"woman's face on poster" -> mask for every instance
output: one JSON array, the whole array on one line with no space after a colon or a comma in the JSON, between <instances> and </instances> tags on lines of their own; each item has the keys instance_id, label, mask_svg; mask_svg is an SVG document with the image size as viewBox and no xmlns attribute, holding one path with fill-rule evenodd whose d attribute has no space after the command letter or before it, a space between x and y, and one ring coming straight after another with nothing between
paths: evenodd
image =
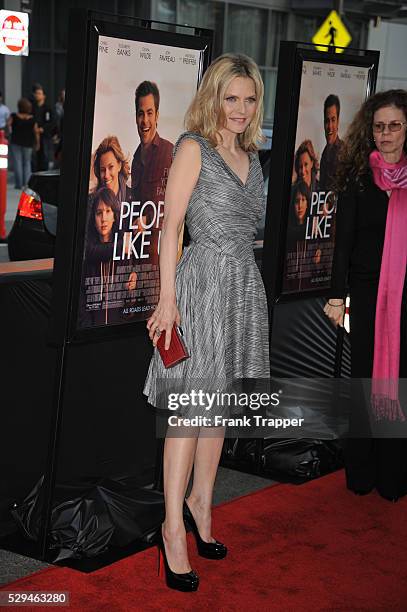
<instances>
[{"instance_id":1,"label":"woman's face on poster","mask_svg":"<svg viewBox=\"0 0 407 612\"><path fill-rule=\"evenodd\" d=\"M299 176L298 178L303 180L309 188L311 186L312 178L312 173L313 163L311 158L308 152L305 152L300 155L299 162L299 173L298 171Z\"/></svg>"},{"instance_id":2,"label":"woman's face on poster","mask_svg":"<svg viewBox=\"0 0 407 612\"><path fill-rule=\"evenodd\" d=\"M306 196L299 191L297 191L294 201L294 208L296 217L299 224L303 224L305 220L307 212L308 205Z\"/></svg>"},{"instance_id":3,"label":"woman's face on poster","mask_svg":"<svg viewBox=\"0 0 407 612\"><path fill-rule=\"evenodd\" d=\"M99 170L101 182L108 188L110 189L117 195L119 188L119 175L122 167L120 162L116 158L112 151L109 151L101 155L99 165Z\"/></svg>"},{"instance_id":4,"label":"woman's face on poster","mask_svg":"<svg viewBox=\"0 0 407 612\"><path fill-rule=\"evenodd\" d=\"M101 242L107 242L111 241L113 224L114 224L114 213L111 207L101 200L100 200L96 208L95 213L95 226Z\"/></svg>"}]
</instances>

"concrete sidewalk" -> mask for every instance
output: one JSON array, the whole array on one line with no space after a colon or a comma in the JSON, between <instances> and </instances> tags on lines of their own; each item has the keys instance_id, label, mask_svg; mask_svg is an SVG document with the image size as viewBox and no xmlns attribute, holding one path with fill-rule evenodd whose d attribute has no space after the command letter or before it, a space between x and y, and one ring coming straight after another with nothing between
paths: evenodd
<instances>
[{"instance_id":1,"label":"concrete sidewalk","mask_svg":"<svg viewBox=\"0 0 407 612\"><path fill-rule=\"evenodd\" d=\"M7 232L9 232L13 224L16 215L18 204L20 197L21 193L21 189L18 190L14 189L14 176L12 172L8 172L7 193L7 201L6 218L6 222Z\"/></svg>"},{"instance_id":2,"label":"concrete sidewalk","mask_svg":"<svg viewBox=\"0 0 407 612\"><path fill-rule=\"evenodd\" d=\"M14 222L21 193L21 190L14 189L14 176L12 172L8 172L7 183L7 204L5 220L7 234L9 233ZM9 261L8 254L7 244L0 244L0 262L4 262Z\"/></svg>"}]
</instances>

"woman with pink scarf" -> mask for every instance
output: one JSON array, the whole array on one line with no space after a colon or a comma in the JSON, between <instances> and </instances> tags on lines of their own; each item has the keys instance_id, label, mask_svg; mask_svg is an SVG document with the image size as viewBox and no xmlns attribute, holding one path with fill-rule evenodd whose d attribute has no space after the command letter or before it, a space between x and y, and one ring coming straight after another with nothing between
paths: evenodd
<instances>
[{"instance_id":1,"label":"woman with pink scarf","mask_svg":"<svg viewBox=\"0 0 407 612\"><path fill-rule=\"evenodd\" d=\"M407 90L391 90L373 95L361 107L349 129L339 164L337 177L338 203L336 223L336 241L333 267L331 296L324 309L325 313L334 324L343 326L344 302L348 285L351 299L350 321L351 333L351 376L356 379L371 379L369 410L363 408L362 384L355 383L359 391L352 398L352 427L361 437L346 440L345 463L348 488L360 496L369 493L374 489L384 498L394 502L407 492L407 438L368 437L369 422L399 424L398 432L406 429L406 402L401 401L400 377L407 378L407 289L406 274L407 252L407 154L406 134L407 124Z\"/></svg>"}]
</instances>

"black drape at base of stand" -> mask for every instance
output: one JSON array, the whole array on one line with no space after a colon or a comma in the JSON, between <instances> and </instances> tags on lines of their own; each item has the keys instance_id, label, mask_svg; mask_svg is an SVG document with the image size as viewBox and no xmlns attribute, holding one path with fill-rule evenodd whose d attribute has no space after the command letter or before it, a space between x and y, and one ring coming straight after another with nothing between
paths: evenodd
<instances>
[{"instance_id":1,"label":"black drape at base of stand","mask_svg":"<svg viewBox=\"0 0 407 612\"><path fill-rule=\"evenodd\" d=\"M155 535L164 518L164 501L161 493L137 486L137 479L129 477L112 479L90 479L69 483L59 483L55 489L50 526L49 547L55 562L71 558L93 557L103 553L111 547L124 547L136 540L147 540ZM11 514L29 539L37 541L39 536L42 517L43 497L43 479L41 479L22 503L13 507Z\"/></svg>"},{"instance_id":2,"label":"black drape at base of stand","mask_svg":"<svg viewBox=\"0 0 407 612\"><path fill-rule=\"evenodd\" d=\"M151 490L155 476L156 447L154 411L148 406L142 391L152 349L144 322L136 324L134 336L95 343L67 345L61 415L62 419L56 459L56 487L52 501L53 517L63 502L66 506L56 522L66 530L69 522L68 506L72 509L72 528L75 533L75 520L86 526L85 532L93 535L92 524L100 511L100 524L105 523L106 512L105 497L116 499L125 516L132 517L113 529L109 542L107 536L109 529L104 529L105 539L99 539L99 550L120 545L152 533L162 519L162 495ZM0 313L2 324L2 443L0 447L0 537L5 548L7 537L16 553L40 556L22 527L24 522L35 527L30 537L37 533L42 513L41 479L45 472L50 435L50 426L55 409L54 398L57 348L48 345L48 330L52 289L51 281L31 280L0 285ZM65 555L90 552L91 543L71 541ZM51 541L56 552L59 540L54 530ZM34 494L23 502L37 486L35 503ZM13 531L17 548L13 545ZM89 497L82 497L83 490Z\"/></svg>"},{"instance_id":3,"label":"black drape at base of stand","mask_svg":"<svg viewBox=\"0 0 407 612\"><path fill-rule=\"evenodd\" d=\"M305 378L332 378L336 361L340 361L343 376L350 377L350 345L348 335L344 334L340 357L337 360L337 333L324 314L322 309L326 301L322 298L310 298L274 305L271 326L271 344L270 348L271 372L274 379ZM267 439L226 439L221 461L223 466L251 473L283 482L301 483L334 471L343 467L342 441L337 440L265 438Z\"/></svg>"},{"instance_id":4,"label":"black drape at base of stand","mask_svg":"<svg viewBox=\"0 0 407 612\"><path fill-rule=\"evenodd\" d=\"M49 428L52 409L52 397L55 372L56 349L48 346L46 340L52 293L51 282L33 280L8 284L0 284L0 310L2 355L1 366L1 422L2 436L0 448L1 475L0 480L0 535L4 533L3 524L10 520L10 506L16 500L26 495L44 471L48 446Z\"/></svg>"}]
</instances>

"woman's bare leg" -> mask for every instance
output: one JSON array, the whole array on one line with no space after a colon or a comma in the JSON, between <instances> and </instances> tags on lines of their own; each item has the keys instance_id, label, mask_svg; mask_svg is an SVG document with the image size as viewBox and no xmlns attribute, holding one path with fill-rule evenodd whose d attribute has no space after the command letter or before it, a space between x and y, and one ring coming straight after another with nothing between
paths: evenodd
<instances>
[{"instance_id":1,"label":"woman's bare leg","mask_svg":"<svg viewBox=\"0 0 407 612\"><path fill-rule=\"evenodd\" d=\"M213 542L215 541L211 534L211 513L213 489L219 462L224 440L225 428L212 428L210 432L206 427L203 435L199 436L195 454L193 484L188 500L188 505L195 519L201 538L207 542Z\"/></svg>"},{"instance_id":2,"label":"woman's bare leg","mask_svg":"<svg viewBox=\"0 0 407 612\"><path fill-rule=\"evenodd\" d=\"M186 538L186 532L183 520L183 504L187 487L191 474L194 457L197 446L197 437L167 437L164 446L164 493L166 514L162 530L168 562L171 570L176 573L186 573L191 571L188 556Z\"/></svg>"}]
</instances>

